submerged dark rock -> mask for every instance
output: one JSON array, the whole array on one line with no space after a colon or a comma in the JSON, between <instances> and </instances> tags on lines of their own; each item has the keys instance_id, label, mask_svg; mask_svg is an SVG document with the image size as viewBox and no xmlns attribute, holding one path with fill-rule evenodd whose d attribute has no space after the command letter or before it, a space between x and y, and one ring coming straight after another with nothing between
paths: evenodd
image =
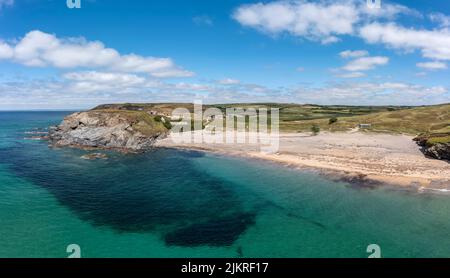
<instances>
[{"instance_id":1,"label":"submerged dark rock","mask_svg":"<svg viewBox=\"0 0 450 278\"><path fill-rule=\"evenodd\" d=\"M242 213L229 216L219 217L216 219L212 219L206 222L193 224L184 228L179 229L167 234L164 239L167 245L172 246L172 245L179 246L192 247L205 245L212 246L231 246L239 237L243 233L247 230L249 226L254 225L255 221L255 215L248 213Z\"/></svg>"},{"instance_id":2,"label":"submerged dark rock","mask_svg":"<svg viewBox=\"0 0 450 278\"><path fill-rule=\"evenodd\" d=\"M82 159L89 160L106 159L108 159L107 155L102 153L91 153L89 154L88 154L81 156Z\"/></svg>"},{"instance_id":3,"label":"submerged dark rock","mask_svg":"<svg viewBox=\"0 0 450 278\"><path fill-rule=\"evenodd\" d=\"M361 174L354 174L352 175L348 174L350 175L345 175L336 180L338 181L347 183L349 187L353 188L354 189L375 189L383 185L383 183L382 182L371 179L368 178L367 175Z\"/></svg>"},{"instance_id":4,"label":"submerged dark rock","mask_svg":"<svg viewBox=\"0 0 450 278\"><path fill-rule=\"evenodd\" d=\"M172 236L179 234L179 238L166 237L173 247L178 243L183 246L209 245L214 246L229 246L253 224L257 211L253 206L242 202L242 194L236 190L237 185L209 174L190 162L193 155L198 155L193 151L180 151L172 149L157 149L138 155L127 155L108 153L109 159L101 159L86 163L80 163L80 155L85 152L71 148L49 153L45 144L22 144L9 149L0 149L0 160L8 162L14 175L27 180L41 187L54 196L58 203L68 209L81 220L96 227L108 229L116 233L155 234L164 239L168 233Z\"/></svg>"}]
</instances>

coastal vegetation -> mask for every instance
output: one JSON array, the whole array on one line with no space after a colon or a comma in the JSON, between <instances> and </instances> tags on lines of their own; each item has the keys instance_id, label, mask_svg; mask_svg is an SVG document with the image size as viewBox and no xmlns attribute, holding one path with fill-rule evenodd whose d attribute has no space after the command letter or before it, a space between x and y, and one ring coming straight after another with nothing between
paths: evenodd
<instances>
[{"instance_id":1,"label":"coastal vegetation","mask_svg":"<svg viewBox=\"0 0 450 278\"><path fill-rule=\"evenodd\" d=\"M279 108L280 126L280 132L307 132L311 130L311 126L316 125L323 131L349 131L363 124L370 126L366 131L375 132L383 132L401 134L417 135L427 133L450 133L450 104L417 107L403 106L346 106L340 105L326 106L306 104L305 105L295 104L260 103L238 103L230 104L203 105L204 110L211 108L219 108L224 114L228 108L241 108L246 109L253 108L257 109L262 108L268 109L275 108ZM97 110L108 111L129 111L146 112L145 114L154 114L169 117L174 109L179 108L185 108L192 113L194 112L194 105L185 103L168 103L134 104L127 103L125 104L108 104L99 106L93 109L93 111Z\"/></svg>"},{"instance_id":2,"label":"coastal vegetation","mask_svg":"<svg viewBox=\"0 0 450 278\"><path fill-rule=\"evenodd\" d=\"M311 128L311 132L312 130L313 135L317 135L319 134L321 129L320 128L318 125L313 125Z\"/></svg>"},{"instance_id":3,"label":"coastal vegetation","mask_svg":"<svg viewBox=\"0 0 450 278\"><path fill-rule=\"evenodd\" d=\"M330 125L335 123L338 122L338 118L336 117L334 117L330 119L329 122Z\"/></svg>"},{"instance_id":4,"label":"coastal vegetation","mask_svg":"<svg viewBox=\"0 0 450 278\"><path fill-rule=\"evenodd\" d=\"M438 144L450 144L450 134L447 135L439 137L435 135L430 138L427 143L431 146Z\"/></svg>"},{"instance_id":5,"label":"coastal vegetation","mask_svg":"<svg viewBox=\"0 0 450 278\"><path fill-rule=\"evenodd\" d=\"M153 116L149 114L142 111L129 111L109 109L105 109L103 110L95 110L95 112L113 115L120 115L123 119L127 121L131 124L133 129L140 132L145 135L152 135L156 133L162 133L167 131L167 129L161 120L161 116Z\"/></svg>"},{"instance_id":6,"label":"coastal vegetation","mask_svg":"<svg viewBox=\"0 0 450 278\"><path fill-rule=\"evenodd\" d=\"M202 106L203 112L210 108L217 108L226 115L231 108L239 108L241 112L250 109L265 109L269 112L267 125L271 128L271 109L275 108L279 109L279 131L286 133L293 133L312 132L313 136L323 132L341 132L354 131L378 133L403 134L413 136L417 136L416 140L423 148L426 155L441 159L447 159L450 149L450 104L416 107L376 106L329 106L267 103L259 104L228 104L206 105ZM77 145L94 147L119 148L129 148L135 150L142 150L149 149L157 139L165 136L176 122L181 119L172 116L172 111L177 108L185 108L191 115L191 126L203 129L211 122L212 118L200 120L194 117L194 104L176 103L168 103L136 104L126 103L124 104L104 104L84 113L77 113L66 118L64 122L50 133L50 138L58 145ZM245 121L249 121L250 117L245 115Z\"/></svg>"}]
</instances>

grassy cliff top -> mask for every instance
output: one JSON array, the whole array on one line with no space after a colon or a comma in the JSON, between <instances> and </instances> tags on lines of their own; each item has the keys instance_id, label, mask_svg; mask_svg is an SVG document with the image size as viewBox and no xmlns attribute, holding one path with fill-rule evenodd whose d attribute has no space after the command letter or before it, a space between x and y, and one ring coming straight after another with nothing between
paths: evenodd
<instances>
[{"instance_id":1,"label":"grassy cliff top","mask_svg":"<svg viewBox=\"0 0 450 278\"><path fill-rule=\"evenodd\" d=\"M449 134L445 136L441 136L431 135L427 142L432 145L437 144L449 144L450 142L450 132Z\"/></svg>"},{"instance_id":2,"label":"grassy cliff top","mask_svg":"<svg viewBox=\"0 0 450 278\"><path fill-rule=\"evenodd\" d=\"M310 131L312 126L318 126L321 130L330 131L344 131L352 129L356 127L360 124L371 124L367 131L379 132L400 133L415 135L425 133L429 134L438 133L450 133L450 104L416 107L400 106L346 106L340 105L326 106L307 104L303 105L297 104L255 103L247 103L241 104L238 103L234 104L226 104L204 105L203 108L206 109L213 107L221 109L224 113L227 108L280 108L280 130L284 132L299 132ZM150 123L154 117L150 116L148 112L153 111L165 115L170 115L173 109L181 107L186 108L192 112L193 110L193 104L181 103L160 103L138 104L126 103L124 104L109 104L101 105L93 109L93 111L106 111L118 113L130 113L126 115L137 117L144 117Z\"/></svg>"},{"instance_id":3,"label":"grassy cliff top","mask_svg":"<svg viewBox=\"0 0 450 278\"><path fill-rule=\"evenodd\" d=\"M164 133L168 131L168 129L161 120L160 116L155 116L151 115L144 111L130 111L126 110L106 109L96 109L89 112L98 112L104 114L111 114L120 115L120 117L127 120L131 125L133 129L140 132L145 135L149 136L160 133Z\"/></svg>"}]
</instances>

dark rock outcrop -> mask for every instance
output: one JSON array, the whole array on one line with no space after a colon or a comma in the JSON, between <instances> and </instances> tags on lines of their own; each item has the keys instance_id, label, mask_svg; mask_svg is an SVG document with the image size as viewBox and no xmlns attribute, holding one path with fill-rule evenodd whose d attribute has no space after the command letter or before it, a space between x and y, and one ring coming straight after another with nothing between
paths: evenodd
<instances>
[{"instance_id":1,"label":"dark rock outcrop","mask_svg":"<svg viewBox=\"0 0 450 278\"><path fill-rule=\"evenodd\" d=\"M52 145L57 146L68 146L86 148L115 149L126 151L144 151L150 149L158 138L165 137L168 131L161 122L157 122L153 117L144 112L128 111L108 111L110 110L98 111L94 110L85 112L76 113L68 116L64 120L59 126L50 128L49 135L49 139Z\"/></svg>"},{"instance_id":2,"label":"dark rock outcrop","mask_svg":"<svg viewBox=\"0 0 450 278\"><path fill-rule=\"evenodd\" d=\"M419 136L414 139L422 148L422 152L427 156L433 158L441 160L450 160L450 142L445 142L448 140L443 140L443 138L448 138L450 135L448 134L435 134L431 135L423 135Z\"/></svg>"}]
</instances>

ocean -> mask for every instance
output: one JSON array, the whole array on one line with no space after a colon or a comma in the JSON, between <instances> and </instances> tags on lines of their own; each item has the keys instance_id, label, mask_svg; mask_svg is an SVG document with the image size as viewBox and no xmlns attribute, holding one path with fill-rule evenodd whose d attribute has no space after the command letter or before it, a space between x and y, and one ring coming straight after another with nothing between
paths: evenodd
<instances>
[{"instance_id":1,"label":"ocean","mask_svg":"<svg viewBox=\"0 0 450 278\"><path fill-rule=\"evenodd\" d=\"M74 244L79 246L82 257L170 258L225 257L277 258L368 257L367 247L375 243L381 248L381 257L450 257L450 196L418 192L392 186L363 187L341 181L334 181L315 171L292 169L267 162L188 151L160 149L143 154L125 154L105 152L109 159L87 160L80 157L93 152L67 148L50 148L47 142L28 138L45 131L48 126L58 124L68 112L0 112L0 257L41 258L68 258L67 246Z\"/></svg>"}]
</instances>

